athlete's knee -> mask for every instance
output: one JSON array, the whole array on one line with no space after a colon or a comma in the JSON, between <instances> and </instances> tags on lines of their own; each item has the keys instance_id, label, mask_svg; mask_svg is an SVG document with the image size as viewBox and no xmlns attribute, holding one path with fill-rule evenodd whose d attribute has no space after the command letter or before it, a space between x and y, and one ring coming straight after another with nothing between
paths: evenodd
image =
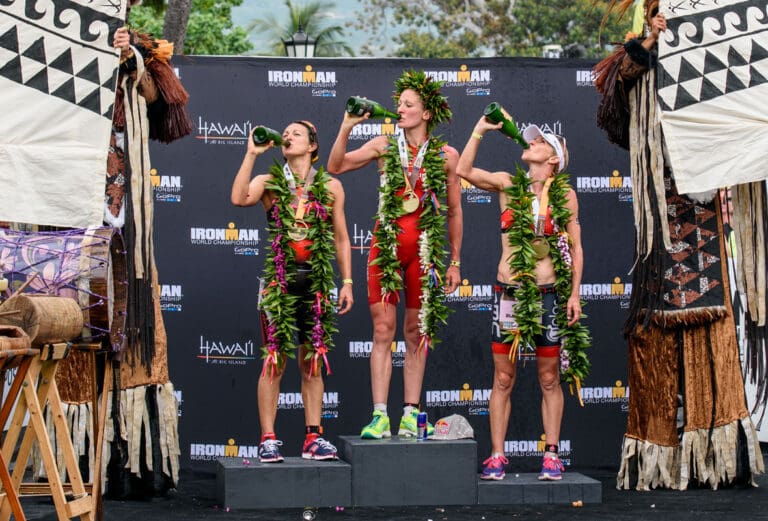
<instances>
[{"instance_id":1,"label":"athlete's knee","mask_svg":"<svg viewBox=\"0 0 768 521\"><path fill-rule=\"evenodd\" d=\"M555 390L560 389L560 374L556 371L540 371L538 377L540 386L543 392L549 392Z\"/></svg>"},{"instance_id":2,"label":"athlete's knee","mask_svg":"<svg viewBox=\"0 0 768 521\"><path fill-rule=\"evenodd\" d=\"M514 373L503 371L497 369L494 373L494 379L493 392L500 392L506 394L510 393L514 385L515 381L515 377Z\"/></svg>"}]
</instances>

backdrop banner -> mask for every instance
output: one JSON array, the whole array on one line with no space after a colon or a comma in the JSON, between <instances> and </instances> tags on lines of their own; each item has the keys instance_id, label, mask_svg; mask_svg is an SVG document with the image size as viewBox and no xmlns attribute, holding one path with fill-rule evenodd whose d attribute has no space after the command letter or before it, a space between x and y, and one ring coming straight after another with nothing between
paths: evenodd
<instances>
[{"instance_id":1,"label":"backdrop banner","mask_svg":"<svg viewBox=\"0 0 768 521\"><path fill-rule=\"evenodd\" d=\"M617 466L628 402L626 347L620 332L629 300L634 237L628 159L622 150L609 144L594 123L598 97L592 83L591 60L497 59L460 60L231 58L220 57L189 57L175 62L190 97L189 109L195 128L193 134L168 146L152 147L156 246L163 311L168 334L170 373L181 403L180 433L183 467L213 470L215 457L230 455L256 458L260 435L256 396L262 342L257 309L258 278L263 269L267 241L265 213L261 207L237 208L230 203L231 184L241 163L251 129L258 124L281 130L294 120L309 119L319 128L320 165L324 164L343 117L346 100L351 95L367 96L392 108L393 82L405 68L418 68L442 81L454 115L452 123L438 126L435 131L461 152L485 106L492 101L501 102L523 128L532 124L568 137L571 182L578 195L586 263L581 290L594 340L590 353L594 369L580 391L584 406L566 390L566 405L560 445L563 461L575 467ZM479 464L490 452L488 408L493 372L491 347L492 293L500 251L498 196L465 184L462 189L464 228L460 287L446 298L453 312L441 334L443 341L428 357L422 404L432 421L455 413L468 417L479 445ZM339 319L335 350L328 355L334 373L326 378L323 413L326 436L332 443L341 435L358 435L371 413L369 358L372 344L372 328L366 295L366 260L372 236L379 181L375 165L339 176L346 193L346 217L352 243L355 307ZM544 447L535 359L521 360L505 450L514 467L537 472ZM280 395L276 430L287 456L300 455L304 424L299 372L294 361L289 361ZM521 147L498 132L485 136L476 165L485 169L514 171L522 153ZM398 425L403 403L402 372L405 351L401 314L393 349L394 368L388 410L393 422ZM356 126L350 138L350 150L395 131L395 121L377 120ZM276 148L258 159L253 174L265 173L280 154Z\"/></svg>"},{"instance_id":2,"label":"backdrop banner","mask_svg":"<svg viewBox=\"0 0 768 521\"><path fill-rule=\"evenodd\" d=\"M682 2L666 0L660 3L660 9L667 16L668 26L659 44L658 93L662 108L661 120L671 166L678 191L685 194L707 191L768 178L764 163L764 152L768 147L768 51L768 12L765 0L722 0L718 2Z\"/></svg>"},{"instance_id":3,"label":"backdrop banner","mask_svg":"<svg viewBox=\"0 0 768 521\"><path fill-rule=\"evenodd\" d=\"M104 181L118 66L118 54L111 44L115 29L124 24L126 1L93 4L89 1L43 1L32 4L23 0L7 0L0 5L0 111L4 122L0 129L0 185L5 193L12 193L14 197L6 197L0 207L0 220L80 228L101 225L104 205Z\"/></svg>"}]
</instances>

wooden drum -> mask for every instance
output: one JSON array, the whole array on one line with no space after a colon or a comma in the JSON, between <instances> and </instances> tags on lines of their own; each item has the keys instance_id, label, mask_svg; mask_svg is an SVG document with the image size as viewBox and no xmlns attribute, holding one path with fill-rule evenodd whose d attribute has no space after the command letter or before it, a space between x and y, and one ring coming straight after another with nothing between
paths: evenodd
<instances>
[{"instance_id":1,"label":"wooden drum","mask_svg":"<svg viewBox=\"0 0 768 521\"><path fill-rule=\"evenodd\" d=\"M13 291L35 276L25 290L25 295L32 294L69 297L77 301L82 313L83 323L82 333L74 340L86 343L101 343L104 349L120 350L123 343L125 322L127 293L127 262L123 238L118 229L109 227L49 232L26 232L0 229L0 271L10 282L9 293ZM0 323L13 323L11 317L0 317Z\"/></svg>"}]
</instances>

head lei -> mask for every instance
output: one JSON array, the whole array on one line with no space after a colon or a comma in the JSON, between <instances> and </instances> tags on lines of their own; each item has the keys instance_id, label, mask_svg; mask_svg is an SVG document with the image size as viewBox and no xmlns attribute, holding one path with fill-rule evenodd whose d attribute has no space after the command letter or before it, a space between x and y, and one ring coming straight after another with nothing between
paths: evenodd
<instances>
[{"instance_id":1,"label":"head lei","mask_svg":"<svg viewBox=\"0 0 768 521\"><path fill-rule=\"evenodd\" d=\"M447 98L439 92L444 82L434 81L422 71L417 71L412 69L404 71L402 75L395 81L395 93L393 97L396 105L399 103L399 98L403 91L410 89L416 92L421 97L425 110L429 111L432 116L428 123L428 129L431 130L436 125L443 122L449 122L452 116L452 112L448 105Z\"/></svg>"}]
</instances>

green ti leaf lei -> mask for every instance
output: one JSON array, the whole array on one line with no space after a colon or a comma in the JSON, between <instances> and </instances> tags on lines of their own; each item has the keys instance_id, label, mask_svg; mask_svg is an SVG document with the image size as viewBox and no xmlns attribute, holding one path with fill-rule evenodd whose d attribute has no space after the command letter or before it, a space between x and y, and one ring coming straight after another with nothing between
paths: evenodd
<instances>
[{"instance_id":1,"label":"green ti leaf lei","mask_svg":"<svg viewBox=\"0 0 768 521\"><path fill-rule=\"evenodd\" d=\"M294 334L299 329L295 321L295 311L300 297L287 293L287 285L295 280L296 270L295 251L290 246L291 241L287 232L293 227L295 220L295 200L281 167L276 161L270 170L271 178L266 187L276 196L268 221L270 248L267 255L264 277L267 284L262 293L261 308L267 315L267 340L261 351L265 360L264 372L271 368L281 370L286 357L295 358ZM332 336L336 333L334 304L328 296L335 287L332 259L335 255L333 225L331 216L332 198L327 188L329 177L321 167L316 174L309 191L304 220L309 226L307 238L311 241L309 262L311 269L309 277L311 293L316 297L306 303L314 309L304 326L311 332L306 358L321 357L334 346Z\"/></svg>"},{"instance_id":2,"label":"green ti leaf lei","mask_svg":"<svg viewBox=\"0 0 768 521\"><path fill-rule=\"evenodd\" d=\"M422 165L426 174L423 182L424 196L421 203L418 225L420 233L419 244L419 256L422 273L420 280L422 294L419 315L420 345L431 348L438 342L436 332L439 325L446 323L449 310L444 301L443 282L445 275L446 237L447 178L441 150L445 143L432 136ZM402 197L396 193L406 186L396 139L390 136L387 151L384 155L384 164L379 192L378 226L374 233L379 254L373 264L379 264L382 273L381 284L383 301L391 294L397 295L403 285L401 269L397 256L399 226L396 221L405 213L402 207Z\"/></svg>"},{"instance_id":3,"label":"green ti leaf lei","mask_svg":"<svg viewBox=\"0 0 768 521\"><path fill-rule=\"evenodd\" d=\"M530 190L531 182L526 172L518 167L512 178L512 185L505 190L509 201L508 206L513 212L514 220L507 237L512 253L509 262L511 272L516 274L515 284L520 284L515 291L515 317L519 328L517 332L508 332L505 342L513 343L516 337L524 349L534 350L533 336L541 331L540 318L542 314L541 295L535 279L536 260L532 244L535 236L532 206L535 195ZM582 321L568 327L566 303L572 292L572 275L569 237L564 226L570 221L571 213L566 206L567 194L570 189L567 173L558 173L549 188L549 198L552 218L555 224L556 233L546 238L549 243L556 278L555 287L559 304L555 321L559 329L563 344L561 355L561 376L564 381L576 385L577 390L588 375L591 365L585 350L591 346L591 335Z\"/></svg>"}]
</instances>

